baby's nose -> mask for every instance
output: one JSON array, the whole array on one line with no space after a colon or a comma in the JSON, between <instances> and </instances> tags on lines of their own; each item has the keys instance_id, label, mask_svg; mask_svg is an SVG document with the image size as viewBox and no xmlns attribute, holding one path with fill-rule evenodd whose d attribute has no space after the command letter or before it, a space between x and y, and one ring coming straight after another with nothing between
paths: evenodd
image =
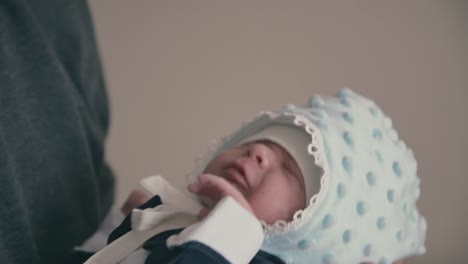
<instances>
[{"instance_id":1,"label":"baby's nose","mask_svg":"<svg viewBox=\"0 0 468 264\"><path fill-rule=\"evenodd\" d=\"M272 154L268 147L262 144L253 144L249 152L249 156L257 163L260 168L264 169L268 168L271 164Z\"/></svg>"}]
</instances>

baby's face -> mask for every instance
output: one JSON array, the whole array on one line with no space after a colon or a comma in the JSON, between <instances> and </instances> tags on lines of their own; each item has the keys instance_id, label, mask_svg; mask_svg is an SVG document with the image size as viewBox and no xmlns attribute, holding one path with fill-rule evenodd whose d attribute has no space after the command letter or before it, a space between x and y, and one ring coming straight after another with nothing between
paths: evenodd
<instances>
[{"instance_id":1,"label":"baby's face","mask_svg":"<svg viewBox=\"0 0 468 264\"><path fill-rule=\"evenodd\" d=\"M291 220L294 213L298 210L305 208L306 203L304 181L300 170L296 162L287 151L277 144L266 140L247 143L224 151L214 158L207 166L204 172L220 176L225 179L243 195L253 210L257 218L271 224L278 220Z\"/></svg>"}]
</instances>

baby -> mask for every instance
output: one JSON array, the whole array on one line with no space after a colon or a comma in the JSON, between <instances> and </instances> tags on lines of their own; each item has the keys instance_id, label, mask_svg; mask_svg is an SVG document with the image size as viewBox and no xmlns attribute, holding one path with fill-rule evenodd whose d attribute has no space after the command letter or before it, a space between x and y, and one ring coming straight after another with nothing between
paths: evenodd
<instances>
[{"instance_id":1,"label":"baby","mask_svg":"<svg viewBox=\"0 0 468 264\"><path fill-rule=\"evenodd\" d=\"M187 189L200 198L202 205L170 186L160 177L146 179L142 185L155 196L130 214L109 237L109 245L89 259L87 263L374 263L394 263L409 256L424 254L426 222L414 205L419 195L419 179L416 174L416 162L412 153L399 138L390 121L373 102L347 89L342 89L335 98L312 97L306 107L289 105L279 111L262 113L219 144Z\"/></svg>"}]
</instances>

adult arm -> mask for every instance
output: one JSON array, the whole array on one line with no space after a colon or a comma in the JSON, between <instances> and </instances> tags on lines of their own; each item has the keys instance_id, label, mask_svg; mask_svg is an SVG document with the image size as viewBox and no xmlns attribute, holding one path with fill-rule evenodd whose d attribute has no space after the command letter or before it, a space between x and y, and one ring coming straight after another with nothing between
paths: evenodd
<instances>
[{"instance_id":1,"label":"adult arm","mask_svg":"<svg viewBox=\"0 0 468 264\"><path fill-rule=\"evenodd\" d=\"M0 210L0 263L68 263L68 257L74 246L80 244L94 232L112 204L114 180L105 160L104 145L109 123L107 98L90 15L85 1L57 0L34 1L16 0L2 0L0 4L0 199L2 203Z\"/></svg>"}]
</instances>

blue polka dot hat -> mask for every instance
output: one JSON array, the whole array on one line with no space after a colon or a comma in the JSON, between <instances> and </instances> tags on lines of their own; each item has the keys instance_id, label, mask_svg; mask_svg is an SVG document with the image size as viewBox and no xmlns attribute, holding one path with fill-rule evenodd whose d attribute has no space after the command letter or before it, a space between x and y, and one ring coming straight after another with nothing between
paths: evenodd
<instances>
[{"instance_id":1,"label":"blue polka dot hat","mask_svg":"<svg viewBox=\"0 0 468 264\"><path fill-rule=\"evenodd\" d=\"M211 158L271 125L293 126L300 129L311 138L302 148L311 156L307 161L320 169L320 179L304 182L318 182L320 186L310 198L306 208L295 213L293 220L288 222L281 220L271 225L264 223L265 239L261 249L279 257L287 263L354 263L369 262L383 264L403 259L408 256L424 254L426 250L424 244L427 225L425 218L417 211L416 202L420 193L416 161L412 152L398 136L397 132L392 128L392 122L374 102L348 89L343 89L334 97L313 96L306 106L288 105L277 111L260 113L255 119L247 123L232 135L219 142L212 152ZM304 175L304 177L314 177L314 175Z\"/></svg>"}]
</instances>

